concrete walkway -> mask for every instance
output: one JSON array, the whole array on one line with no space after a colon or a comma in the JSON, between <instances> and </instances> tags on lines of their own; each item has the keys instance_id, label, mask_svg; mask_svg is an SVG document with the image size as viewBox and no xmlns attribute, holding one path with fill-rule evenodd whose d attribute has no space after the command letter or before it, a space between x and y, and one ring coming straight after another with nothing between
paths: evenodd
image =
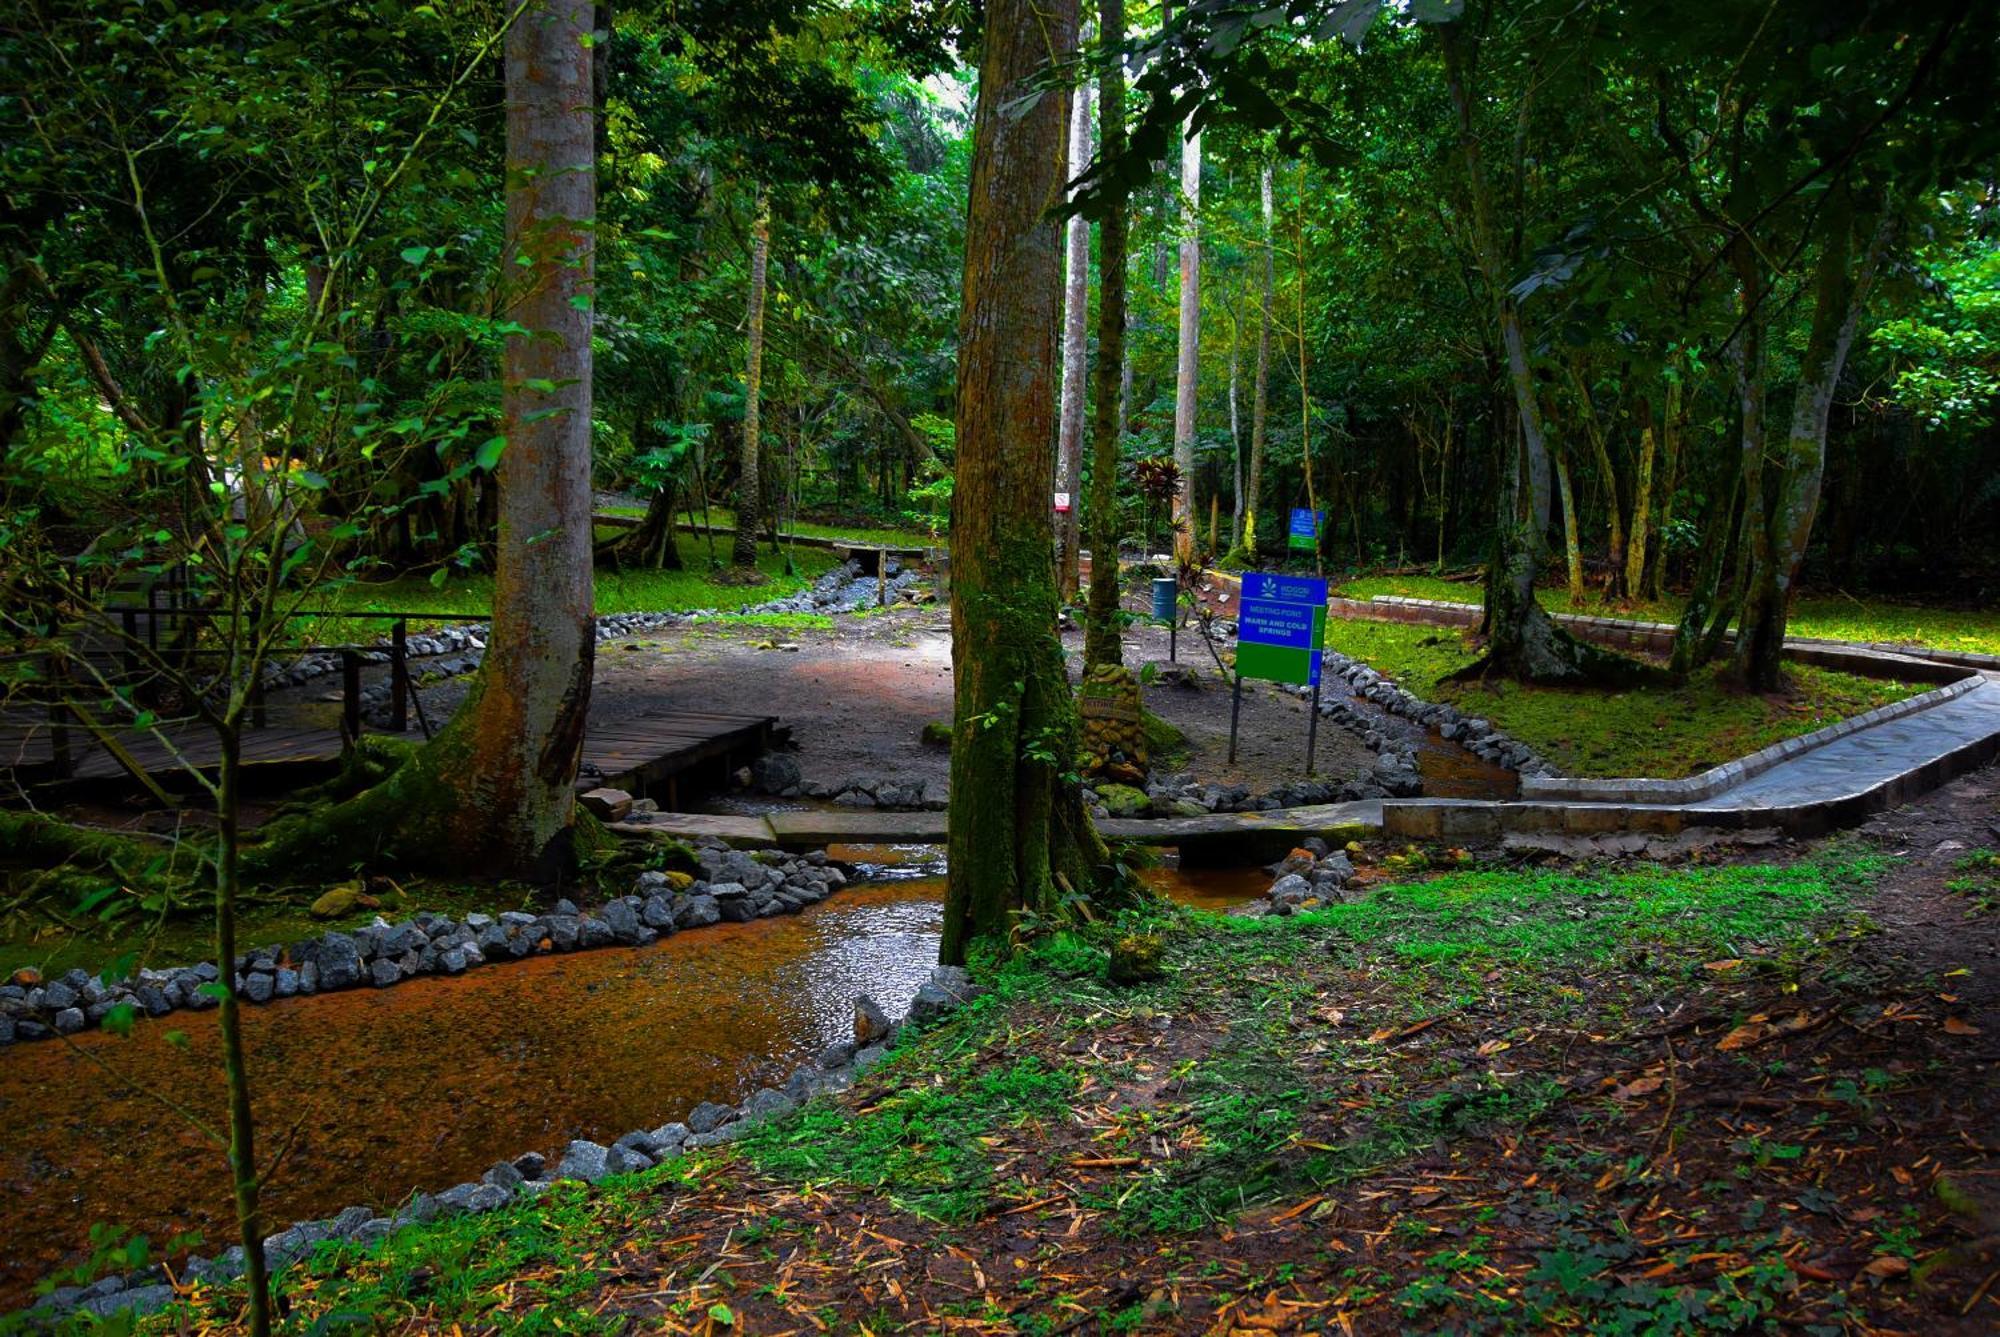
<instances>
[{"instance_id":1,"label":"concrete walkway","mask_svg":"<svg viewBox=\"0 0 2000 1337\"><path fill-rule=\"evenodd\" d=\"M1444 838L1530 832L1671 834L1691 827L1776 828L1807 836L1858 823L1871 813L1905 802L2000 756L2000 677L1985 673L1971 688L1948 696L1924 710L1896 716L1801 749L1756 774L1744 776L1715 793L1685 801L1630 796L1610 803L1550 797L1504 803L1463 800L1391 800L1384 803L1384 833L1413 838Z\"/></svg>"}]
</instances>

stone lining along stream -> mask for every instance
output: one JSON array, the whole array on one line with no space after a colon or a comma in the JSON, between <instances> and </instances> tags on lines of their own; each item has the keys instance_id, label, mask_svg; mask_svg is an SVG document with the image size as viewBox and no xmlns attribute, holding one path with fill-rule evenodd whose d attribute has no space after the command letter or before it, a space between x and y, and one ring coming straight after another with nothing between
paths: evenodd
<instances>
[{"instance_id":1,"label":"stone lining along stream","mask_svg":"<svg viewBox=\"0 0 2000 1337\"><path fill-rule=\"evenodd\" d=\"M261 1135L267 1149L297 1130L292 1152L264 1199L272 1226L330 1216L356 1204L386 1211L418 1192L476 1180L497 1162L538 1150L554 1165L572 1139L605 1141L684 1117L703 1101L737 1102L854 1036L854 998L864 994L898 1017L932 975L941 921L942 878L922 876L851 887L801 913L714 926L645 946L530 957L506 968L408 979L395 988L285 998L243 1012ZM5 1250L0 1252L0 1313L31 1303L35 1280L80 1258L93 1224L108 1221L159 1243L191 1230L203 1236L198 1252L211 1256L234 1240L223 1157L200 1133L129 1082L172 1097L219 1125L223 1114L215 1013L202 1011L137 1026L127 1037L95 1030L72 1037L76 1046L124 1075L120 1083L65 1044L14 1045L0 1053L0 1183L11 1198ZM1258 880L1226 871L1193 875L1154 872L1155 886L1205 907L1258 894ZM925 850L897 850L878 860L929 874L936 867Z\"/></svg>"}]
</instances>

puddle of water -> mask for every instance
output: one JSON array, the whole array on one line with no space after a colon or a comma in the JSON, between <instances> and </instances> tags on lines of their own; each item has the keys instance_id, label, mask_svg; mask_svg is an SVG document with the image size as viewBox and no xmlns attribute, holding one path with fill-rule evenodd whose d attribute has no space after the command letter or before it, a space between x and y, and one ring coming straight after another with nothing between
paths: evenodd
<instances>
[{"instance_id":1,"label":"puddle of water","mask_svg":"<svg viewBox=\"0 0 2000 1337\"><path fill-rule=\"evenodd\" d=\"M1270 887L1272 878L1260 868L1226 867L1184 869L1163 865L1139 870L1139 877L1155 890L1185 906L1220 913L1242 906L1261 896Z\"/></svg>"},{"instance_id":2,"label":"puddle of water","mask_svg":"<svg viewBox=\"0 0 2000 1337\"><path fill-rule=\"evenodd\" d=\"M1424 797L1510 800L1519 797L1519 777L1515 772L1484 759L1433 731L1427 731L1417 748L1417 769L1424 783Z\"/></svg>"},{"instance_id":3,"label":"puddle of water","mask_svg":"<svg viewBox=\"0 0 2000 1337\"><path fill-rule=\"evenodd\" d=\"M928 880L849 890L803 913L678 935L649 948L548 957L395 986L277 1002L243 1011L264 1154L296 1124L298 1141L265 1200L274 1224L329 1214L355 1202L383 1206L418 1188L434 1191L478 1176L493 1162L532 1149L556 1153L572 1136L603 1140L679 1117L702 1099L735 1100L852 1034L852 997L865 992L896 1016L936 962L943 884ZM0 1310L26 1302L30 1284L73 1253L94 1221L114 1221L161 1241L180 1231L200 1230L211 1253L233 1238L221 1152L153 1100L120 1087L57 1041L13 1045L0 1059L0 1188L12 1204L0 1259ZM214 1013L139 1024L128 1038L89 1032L77 1043L131 1079L186 1103L220 1127L224 1110ZM164 1041L170 1030L187 1034L185 1052Z\"/></svg>"}]
</instances>

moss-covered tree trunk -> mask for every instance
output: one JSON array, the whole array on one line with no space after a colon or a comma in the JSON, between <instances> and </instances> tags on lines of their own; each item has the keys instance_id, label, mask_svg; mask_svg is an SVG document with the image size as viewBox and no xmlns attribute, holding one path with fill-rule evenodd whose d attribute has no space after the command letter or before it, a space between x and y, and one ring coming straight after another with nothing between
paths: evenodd
<instances>
[{"instance_id":1,"label":"moss-covered tree trunk","mask_svg":"<svg viewBox=\"0 0 2000 1337\"><path fill-rule=\"evenodd\" d=\"M742 440L740 444L736 525L731 562L744 579L756 579L756 538L762 519L760 405L764 340L769 237L769 209L767 196L761 187L757 196L753 226L747 318L747 359Z\"/></svg>"},{"instance_id":2,"label":"moss-covered tree trunk","mask_svg":"<svg viewBox=\"0 0 2000 1337\"><path fill-rule=\"evenodd\" d=\"M1565 546L1568 599L1573 608L1584 603L1584 580L1577 514L1566 451L1557 450L1553 456L1561 508Z\"/></svg>"},{"instance_id":3,"label":"moss-covered tree trunk","mask_svg":"<svg viewBox=\"0 0 2000 1337\"><path fill-rule=\"evenodd\" d=\"M1623 588L1627 598L1639 598L1643 592L1652 510L1657 438L1652 424L1648 422L1641 431L1634 482L1634 494L1628 534Z\"/></svg>"},{"instance_id":4,"label":"moss-covered tree trunk","mask_svg":"<svg viewBox=\"0 0 2000 1337\"><path fill-rule=\"evenodd\" d=\"M1853 256L1854 214L1847 187L1836 187L1822 213L1823 242L1815 277L1812 323L1800 370L1773 503L1761 518L1766 533L1757 545L1751 587L1739 625L1737 660L1747 683L1755 690L1768 691L1778 688L1789 603L1816 515L1824 472L1827 426L1833 397L1874 276L1888 241L1886 220L1858 264Z\"/></svg>"},{"instance_id":5,"label":"moss-covered tree trunk","mask_svg":"<svg viewBox=\"0 0 2000 1337\"><path fill-rule=\"evenodd\" d=\"M1128 225L1127 204L1121 191L1104 203L1099 223L1100 264L1097 362L1093 374L1092 471L1089 505L1089 545L1093 554L1086 618L1085 667L1122 664L1117 476L1124 425L1124 387L1130 368L1126 357ZM1125 81L1122 57L1106 61L1099 87L1100 146L1107 162L1125 151ZM1124 40L1124 0L1099 0L1098 21L1099 41L1107 52L1118 52Z\"/></svg>"},{"instance_id":6,"label":"moss-covered tree trunk","mask_svg":"<svg viewBox=\"0 0 2000 1337\"><path fill-rule=\"evenodd\" d=\"M1067 895L1088 895L1105 857L1072 778L1078 747L1077 721L1055 623L1057 600L1047 488L1053 470L1060 236L1050 208L1063 198L1062 99L1022 99L1076 45L1076 0L991 0L986 9L967 224L956 409L957 466L951 544L955 716L948 837L949 874L941 957L958 963L974 939L1006 935L1019 911L1055 912Z\"/></svg>"},{"instance_id":7,"label":"moss-covered tree trunk","mask_svg":"<svg viewBox=\"0 0 2000 1337\"><path fill-rule=\"evenodd\" d=\"M1623 593L1626 541L1617 472L1610 452L1605 428L1596 411L1588 384L1579 370L1572 364L1569 373L1575 396L1577 412L1602 477L1608 534L1606 594L1617 598Z\"/></svg>"}]
</instances>

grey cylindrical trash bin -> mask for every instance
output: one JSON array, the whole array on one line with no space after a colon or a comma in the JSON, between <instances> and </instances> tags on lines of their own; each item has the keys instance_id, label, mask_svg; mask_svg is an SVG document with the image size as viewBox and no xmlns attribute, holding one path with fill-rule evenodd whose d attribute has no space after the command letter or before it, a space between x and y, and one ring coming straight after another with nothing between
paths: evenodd
<instances>
[{"instance_id":1,"label":"grey cylindrical trash bin","mask_svg":"<svg viewBox=\"0 0 2000 1337\"><path fill-rule=\"evenodd\" d=\"M1169 577L1160 577L1152 580L1152 618L1163 621L1171 621L1176 616L1177 588L1177 580Z\"/></svg>"}]
</instances>

